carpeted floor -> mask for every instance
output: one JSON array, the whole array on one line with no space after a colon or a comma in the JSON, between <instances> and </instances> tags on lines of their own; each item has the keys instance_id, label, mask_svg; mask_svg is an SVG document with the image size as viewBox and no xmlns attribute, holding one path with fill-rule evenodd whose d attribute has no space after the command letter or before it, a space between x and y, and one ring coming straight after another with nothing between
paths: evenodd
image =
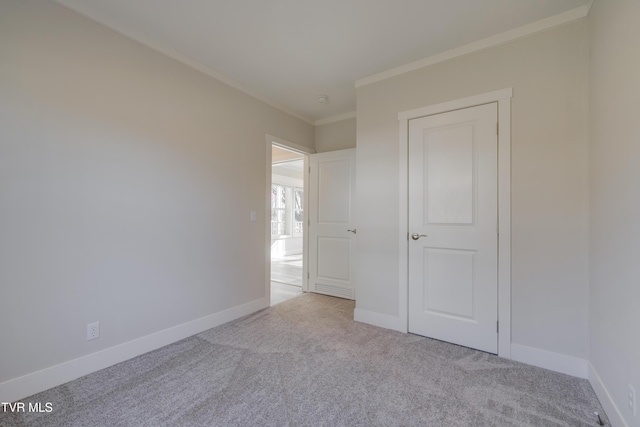
<instances>
[{"instance_id":1,"label":"carpeted floor","mask_svg":"<svg viewBox=\"0 0 640 427\"><path fill-rule=\"evenodd\" d=\"M0 414L0 426L343 426L597 426L593 411L604 413L588 381L499 358L492 355L430 339L382 329L353 321L353 301L313 294L306 294L275 306L31 397L22 402L52 402L54 411L48 414Z\"/></svg>"}]
</instances>

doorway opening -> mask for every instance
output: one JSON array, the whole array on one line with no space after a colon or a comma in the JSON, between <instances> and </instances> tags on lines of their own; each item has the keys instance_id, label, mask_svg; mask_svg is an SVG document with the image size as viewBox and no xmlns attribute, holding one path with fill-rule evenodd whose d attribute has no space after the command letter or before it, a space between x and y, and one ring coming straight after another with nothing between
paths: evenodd
<instances>
[{"instance_id":1,"label":"doorway opening","mask_svg":"<svg viewBox=\"0 0 640 427\"><path fill-rule=\"evenodd\" d=\"M271 157L270 202L270 221L269 225L270 235L270 273L269 277L270 299L270 305L277 304L300 295L306 290L305 274L306 236L305 188L306 180L305 168L306 160L306 154L302 153L272 142L271 147Z\"/></svg>"}]
</instances>

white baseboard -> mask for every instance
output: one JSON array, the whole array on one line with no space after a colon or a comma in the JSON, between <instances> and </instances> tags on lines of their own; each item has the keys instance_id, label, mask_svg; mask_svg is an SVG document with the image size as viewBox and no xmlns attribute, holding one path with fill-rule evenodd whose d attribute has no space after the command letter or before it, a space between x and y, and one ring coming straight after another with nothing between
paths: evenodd
<instances>
[{"instance_id":1,"label":"white baseboard","mask_svg":"<svg viewBox=\"0 0 640 427\"><path fill-rule=\"evenodd\" d=\"M356 308L354 311L354 320L360 322L370 324L379 327L387 329L399 331L405 333L407 332L406 327L399 317L374 312Z\"/></svg>"},{"instance_id":2,"label":"white baseboard","mask_svg":"<svg viewBox=\"0 0 640 427\"><path fill-rule=\"evenodd\" d=\"M616 405L593 365L589 361L588 366L588 379L598 398L603 407L611 425L615 427L629 427L622 415L617 405Z\"/></svg>"},{"instance_id":3,"label":"white baseboard","mask_svg":"<svg viewBox=\"0 0 640 427\"><path fill-rule=\"evenodd\" d=\"M267 297L257 300L191 321L127 342L38 371L0 383L0 402L13 402L67 382L88 374L124 361L183 339L270 306Z\"/></svg>"},{"instance_id":4,"label":"white baseboard","mask_svg":"<svg viewBox=\"0 0 640 427\"><path fill-rule=\"evenodd\" d=\"M587 367L588 361L584 359L543 350L516 344L511 344L511 359L517 361L551 370L580 378L587 378Z\"/></svg>"}]
</instances>

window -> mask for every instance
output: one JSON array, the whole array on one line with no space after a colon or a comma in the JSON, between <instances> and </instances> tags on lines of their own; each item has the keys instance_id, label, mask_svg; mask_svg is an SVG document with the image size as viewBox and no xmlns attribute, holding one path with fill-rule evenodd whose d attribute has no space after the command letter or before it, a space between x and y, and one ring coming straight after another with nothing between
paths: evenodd
<instances>
[{"instance_id":1,"label":"window","mask_svg":"<svg viewBox=\"0 0 640 427\"><path fill-rule=\"evenodd\" d=\"M303 189L295 186L294 191L294 207L293 205L294 212L293 231L293 235L297 236L302 235L303 231Z\"/></svg>"},{"instance_id":2,"label":"window","mask_svg":"<svg viewBox=\"0 0 640 427\"><path fill-rule=\"evenodd\" d=\"M271 193L271 232L272 236L277 236L277 237L286 235L287 228L286 213L286 195L288 187L280 185L274 184L273 183Z\"/></svg>"},{"instance_id":3,"label":"window","mask_svg":"<svg viewBox=\"0 0 640 427\"><path fill-rule=\"evenodd\" d=\"M294 187L277 184L272 184L271 191L271 232L272 238L291 236L300 236L303 232L303 189L299 187Z\"/></svg>"}]
</instances>

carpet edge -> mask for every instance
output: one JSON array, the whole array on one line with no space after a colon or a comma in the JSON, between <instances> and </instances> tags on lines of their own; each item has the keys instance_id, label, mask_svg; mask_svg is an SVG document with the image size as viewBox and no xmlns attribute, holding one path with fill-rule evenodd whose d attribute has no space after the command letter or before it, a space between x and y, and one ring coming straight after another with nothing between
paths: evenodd
<instances>
[{"instance_id":1,"label":"carpet edge","mask_svg":"<svg viewBox=\"0 0 640 427\"><path fill-rule=\"evenodd\" d=\"M266 297L243 304L162 330L148 335L52 366L0 383L0 402L13 402L73 380L80 377L130 359L228 322L269 307L269 300Z\"/></svg>"}]
</instances>

